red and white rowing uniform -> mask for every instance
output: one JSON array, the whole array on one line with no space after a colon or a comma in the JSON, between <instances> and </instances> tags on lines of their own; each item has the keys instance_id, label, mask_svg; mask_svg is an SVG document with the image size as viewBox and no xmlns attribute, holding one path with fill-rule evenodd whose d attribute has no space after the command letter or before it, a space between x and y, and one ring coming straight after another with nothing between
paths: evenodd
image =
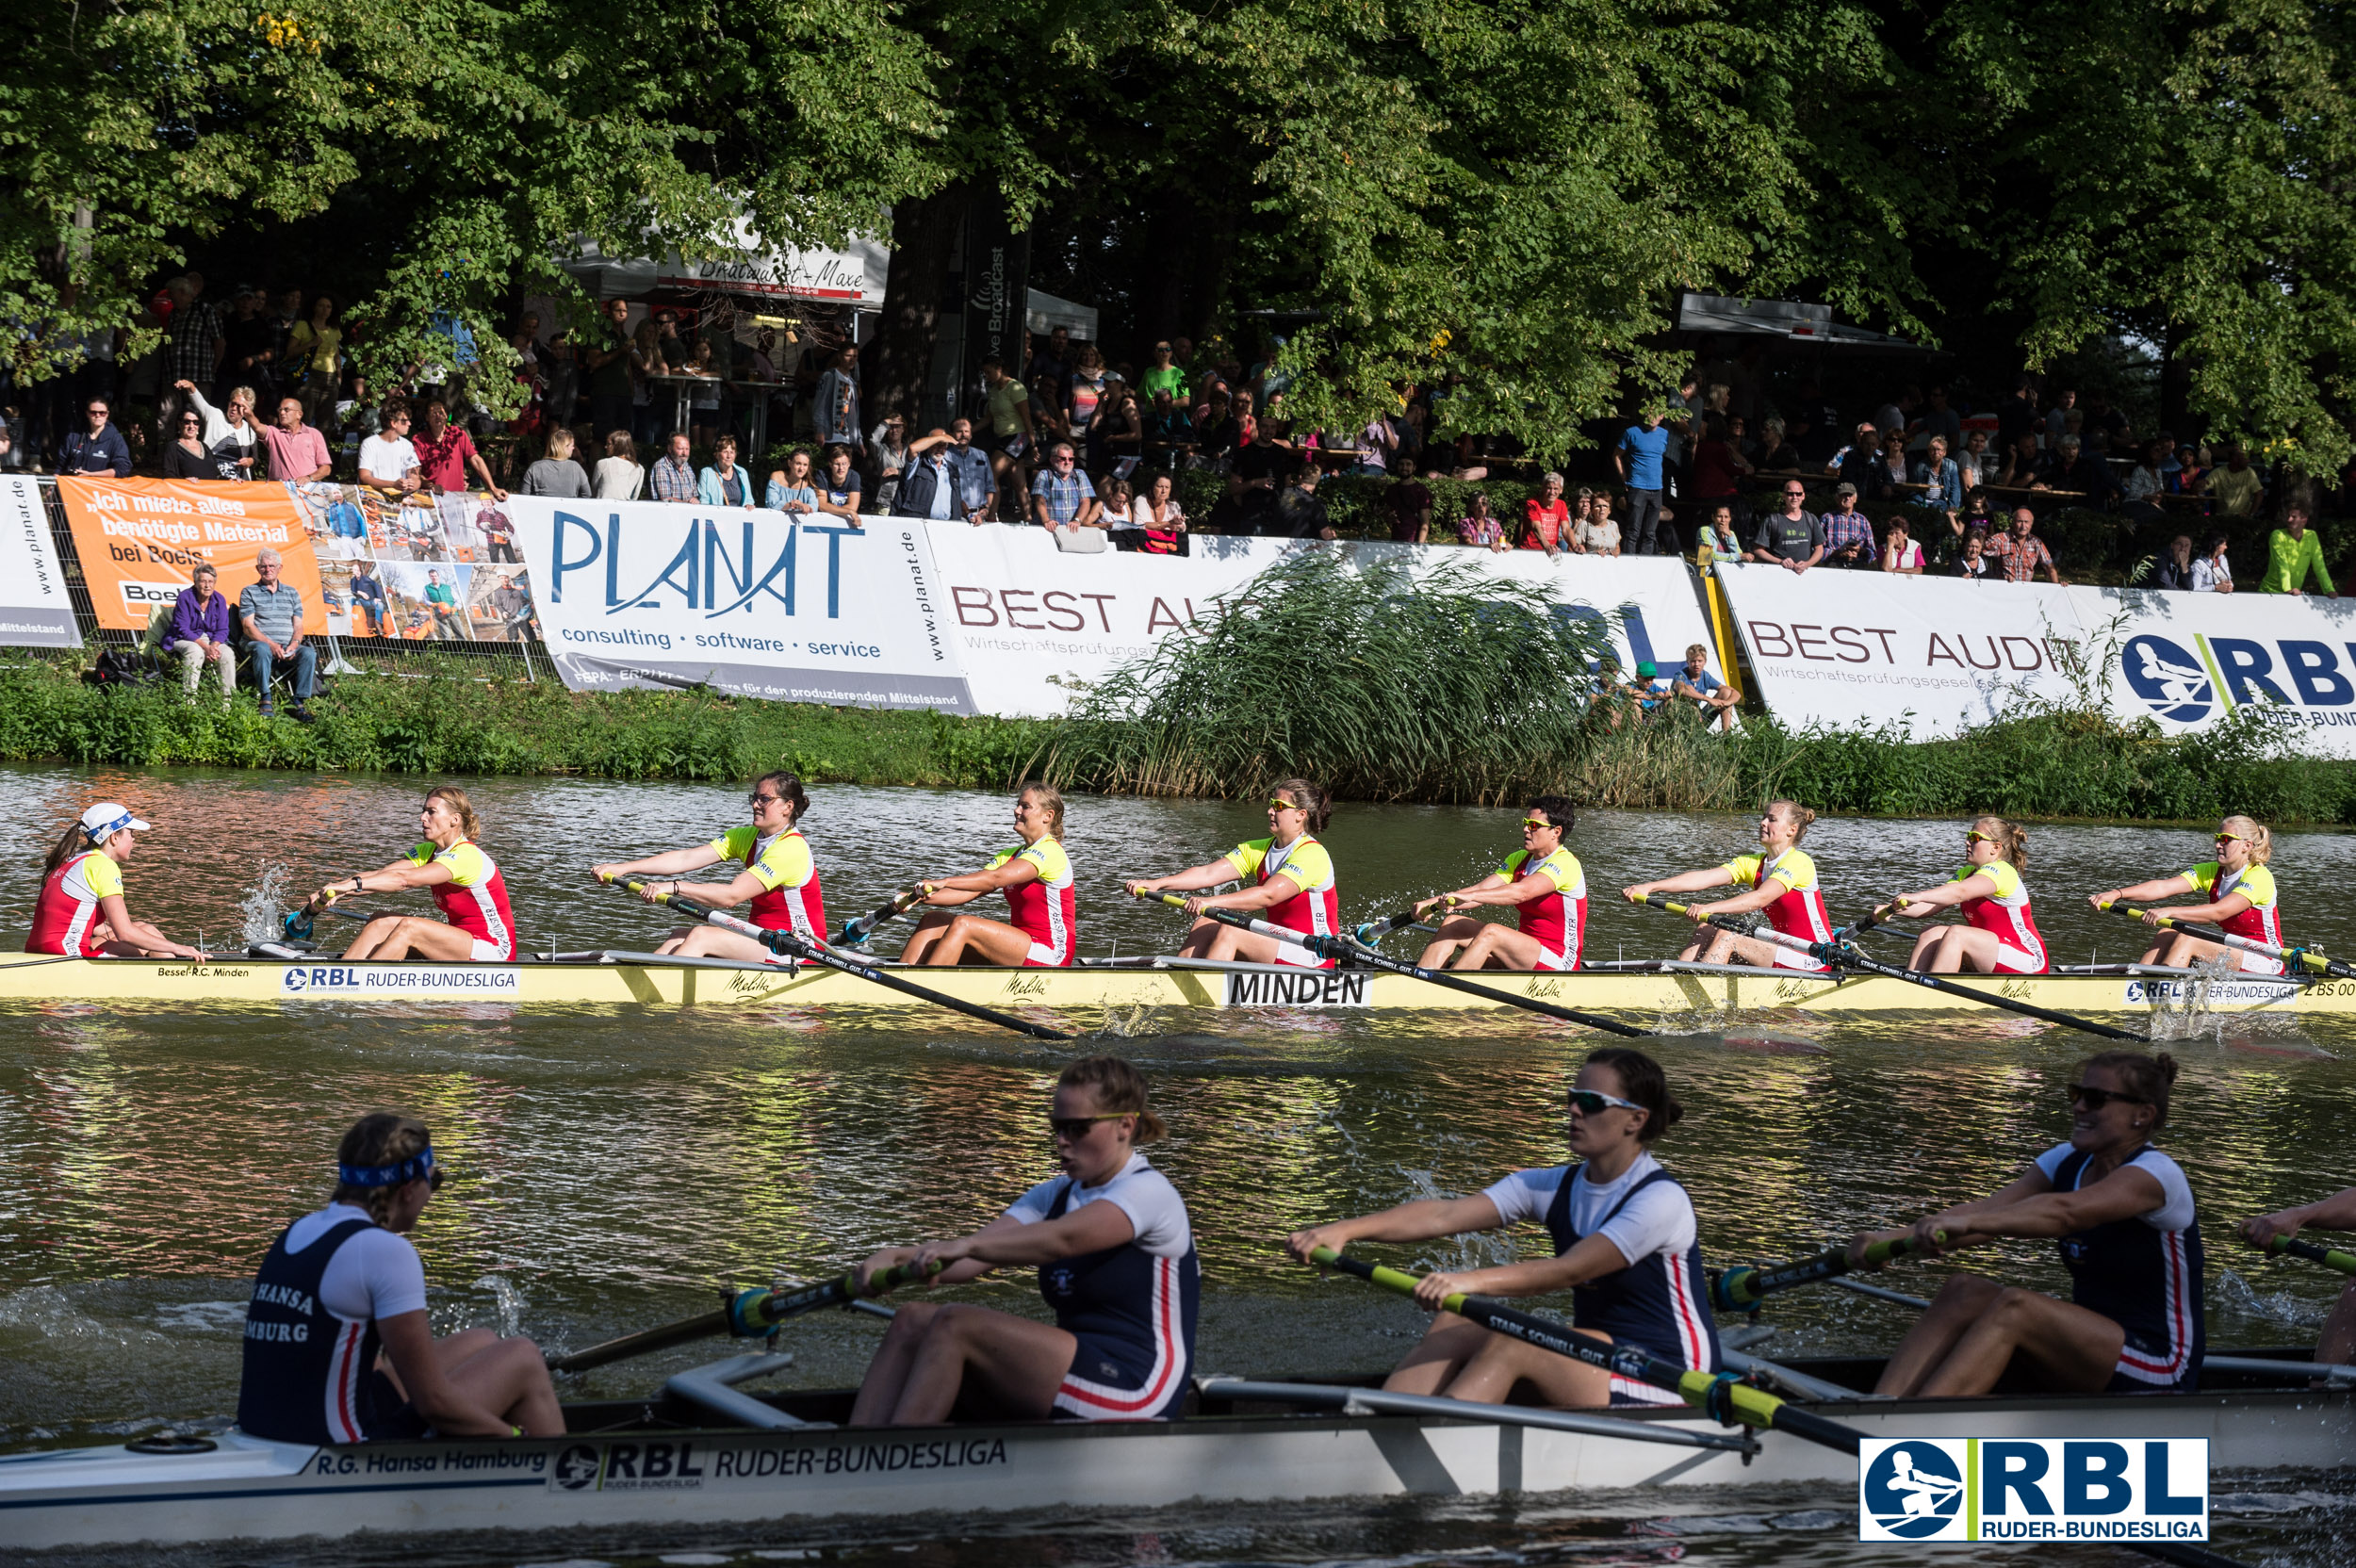
<instances>
[{"instance_id":1,"label":"red and white rowing uniform","mask_svg":"<svg viewBox=\"0 0 2356 1568\"><path fill-rule=\"evenodd\" d=\"M725 860L739 861L765 889L750 902L749 922L764 930L791 930L806 939L823 939L827 932L821 885L808 842L797 829L787 829L763 839L757 828L747 824L732 829L709 846ZM792 967L799 961L788 956L772 954L767 961Z\"/></svg>"},{"instance_id":2,"label":"red and white rowing uniform","mask_svg":"<svg viewBox=\"0 0 2356 1568\"><path fill-rule=\"evenodd\" d=\"M1722 868L1737 887L1759 888L1771 879L1781 883L1787 890L1764 909L1770 924L1779 933L1813 942L1831 941L1833 928L1812 858L1794 846L1771 858L1756 854L1739 856ZM1827 968L1808 954L1775 945L1775 966L1822 972Z\"/></svg>"},{"instance_id":3,"label":"red and white rowing uniform","mask_svg":"<svg viewBox=\"0 0 2356 1568\"><path fill-rule=\"evenodd\" d=\"M1287 845L1276 846L1272 837L1245 841L1223 858L1235 871L1239 880L1262 886L1280 874L1289 877L1300 890L1295 895L1265 911L1265 922L1307 935L1331 936L1339 930L1338 886L1331 855L1319 841L1305 833ZM1277 943L1275 962L1306 967L1333 968L1333 959L1317 957L1305 949L1287 942Z\"/></svg>"},{"instance_id":4,"label":"red and white rowing uniform","mask_svg":"<svg viewBox=\"0 0 2356 1568\"><path fill-rule=\"evenodd\" d=\"M1970 924L1993 935L1999 943L1994 973L2045 973L2051 963L2034 921L2030 899L2017 868L2000 858L1982 866L1964 865L1950 880L1962 883L1976 875L1986 876L1997 889L1992 896L1967 899L1957 906Z\"/></svg>"},{"instance_id":5,"label":"red and white rowing uniform","mask_svg":"<svg viewBox=\"0 0 2356 1568\"><path fill-rule=\"evenodd\" d=\"M1066 852L1055 838L1046 837L1028 846L1015 846L1000 852L984 870L993 870L1017 858L1029 861L1039 870L1035 880L1003 890L1009 907L1009 922L1031 939L1023 967L1070 967L1075 960L1076 890L1073 871Z\"/></svg>"},{"instance_id":6,"label":"red and white rowing uniform","mask_svg":"<svg viewBox=\"0 0 2356 1568\"><path fill-rule=\"evenodd\" d=\"M1538 941L1543 950L1534 968L1540 971L1567 971L1579 968L1588 910L1588 890L1580 862L1564 847L1559 845L1551 854L1533 862L1529 850L1514 851L1494 874L1513 884L1532 875L1547 877L1555 890L1516 906L1519 931Z\"/></svg>"},{"instance_id":7,"label":"red and white rowing uniform","mask_svg":"<svg viewBox=\"0 0 2356 1568\"><path fill-rule=\"evenodd\" d=\"M431 841L418 843L407 858L409 863L422 866L438 862L449 866L452 874L449 881L433 885L429 890L447 922L473 938L471 958L483 962L510 962L515 952L515 924L499 866L470 840L463 840L439 852Z\"/></svg>"},{"instance_id":8,"label":"red and white rowing uniform","mask_svg":"<svg viewBox=\"0 0 2356 1568\"><path fill-rule=\"evenodd\" d=\"M106 925L101 902L106 896L119 896L124 891L120 867L111 858L94 849L67 858L41 888L25 952L88 957L105 955L96 934Z\"/></svg>"},{"instance_id":9,"label":"red and white rowing uniform","mask_svg":"<svg viewBox=\"0 0 2356 1568\"><path fill-rule=\"evenodd\" d=\"M2182 874L2196 890L2216 903L2237 891L2250 901L2250 908L2215 923L2224 932L2276 946L2282 946L2279 915L2279 900L2275 879L2268 866L2250 864L2239 872L2225 873L2217 861L2197 864ZM2284 973L2283 959L2237 949L2227 949L2237 956L2242 972L2273 975Z\"/></svg>"}]
</instances>

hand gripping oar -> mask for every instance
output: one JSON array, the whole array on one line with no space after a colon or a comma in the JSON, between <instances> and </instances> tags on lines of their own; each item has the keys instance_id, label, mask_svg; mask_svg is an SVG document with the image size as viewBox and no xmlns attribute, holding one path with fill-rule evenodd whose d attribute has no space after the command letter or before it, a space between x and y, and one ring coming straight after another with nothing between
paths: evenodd
<instances>
[{"instance_id":1,"label":"hand gripping oar","mask_svg":"<svg viewBox=\"0 0 2356 1568\"><path fill-rule=\"evenodd\" d=\"M307 940L314 935L317 915L323 913L365 923L375 917L337 907L332 903L315 909L308 905L287 913L281 923L286 939L296 940Z\"/></svg>"},{"instance_id":2,"label":"hand gripping oar","mask_svg":"<svg viewBox=\"0 0 2356 1568\"><path fill-rule=\"evenodd\" d=\"M881 926L894 920L923 901L925 895L921 886L901 892L869 914L851 919L830 941L829 945L837 947L855 947L863 945Z\"/></svg>"},{"instance_id":3,"label":"hand gripping oar","mask_svg":"<svg viewBox=\"0 0 2356 1568\"><path fill-rule=\"evenodd\" d=\"M1732 917L1710 915L1706 923L1719 928L1808 955L1828 965L1888 977L1969 1001L2053 1022L2105 1037L2143 1044L2151 1043L2149 1036L2075 1017L1956 983L1952 979L1875 960L1846 943L1816 942L1783 933L1763 923L1752 927ZM1632 901L1682 916L1689 914L1690 907L1655 893L1643 895Z\"/></svg>"},{"instance_id":4,"label":"hand gripping oar","mask_svg":"<svg viewBox=\"0 0 2356 1568\"><path fill-rule=\"evenodd\" d=\"M1066 1040L1071 1035L983 1005L968 1003L915 984L832 952L787 929L768 930L673 894L654 894L652 901L713 925L748 938L778 953L827 967L957 1012L1043 1039ZM646 884L633 881L624 885L633 893L644 892Z\"/></svg>"},{"instance_id":5,"label":"hand gripping oar","mask_svg":"<svg viewBox=\"0 0 2356 1568\"><path fill-rule=\"evenodd\" d=\"M2105 902L2098 907L2139 921L2148 913L2160 916L2152 924L2220 945L2282 960L2331 977L2356 979L2356 966L2302 947L2286 948L2233 934L2207 924L2180 922L2162 911L2150 911Z\"/></svg>"},{"instance_id":6,"label":"hand gripping oar","mask_svg":"<svg viewBox=\"0 0 2356 1568\"><path fill-rule=\"evenodd\" d=\"M1378 946L1381 941L1399 932L1423 925L1423 917L1412 906L1390 916L1359 924L1355 929L1354 936L1357 942L1370 948Z\"/></svg>"},{"instance_id":7,"label":"hand gripping oar","mask_svg":"<svg viewBox=\"0 0 2356 1568\"><path fill-rule=\"evenodd\" d=\"M876 1274L864 1293L855 1290L855 1275L845 1274L812 1284L724 1293L721 1309L604 1342L548 1361L552 1372L576 1372L725 1332L743 1337L764 1337L788 1319L830 1307L850 1305L864 1297L873 1297L917 1279L915 1272L903 1265Z\"/></svg>"},{"instance_id":8,"label":"hand gripping oar","mask_svg":"<svg viewBox=\"0 0 2356 1568\"><path fill-rule=\"evenodd\" d=\"M1720 1312L1744 1312L1753 1309L1770 1294L1804 1285L1830 1281L1854 1270L1845 1248L1836 1248L1808 1258L1779 1265L1731 1267L1717 1275L1710 1284L1711 1304ZM1878 1267L1918 1250L1909 1237L1870 1243L1866 1250L1866 1266Z\"/></svg>"},{"instance_id":9,"label":"hand gripping oar","mask_svg":"<svg viewBox=\"0 0 2356 1568\"><path fill-rule=\"evenodd\" d=\"M1791 1434L1853 1455L1858 1454L1861 1431L1800 1409L1781 1398L1725 1376L1679 1367L1635 1346L1591 1338L1485 1297L1455 1294L1445 1298L1443 1308L1494 1331L1630 1380L1673 1392L1717 1421L1737 1421ZM1364 1280L1399 1294L1412 1296L1419 1279L1415 1275L1366 1263L1321 1246L1311 1252L1312 1262Z\"/></svg>"},{"instance_id":10,"label":"hand gripping oar","mask_svg":"<svg viewBox=\"0 0 2356 1568\"><path fill-rule=\"evenodd\" d=\"M2296 1256L2346 1275L2356 1276L2356 1254L2283 1235L2278 1235L2271 1238L2263 1250L2271 1254Z\"/></svg>"},{"instance_id":11,"label":"hand gripping oar","mask_svg":"<svg viewBox=\"0 0 2356 1568\"><path fill-rule=\"evenodd\" d=\"M1606 1018L1474 984L1450 973L1433 971L1388 957L1339 936L1314 936L1252 919L1235 910L1206 906L1201 914L1219 923L1300 947L1318 956L1361 963L1379 970L1398 973L1507 1005L1570 1021L1626 1037L1654 1037L1663 1032L1640 1029ZM1177 893L1137 893L1178 908L1187 901Z\"/></svg>"}]
</instances>

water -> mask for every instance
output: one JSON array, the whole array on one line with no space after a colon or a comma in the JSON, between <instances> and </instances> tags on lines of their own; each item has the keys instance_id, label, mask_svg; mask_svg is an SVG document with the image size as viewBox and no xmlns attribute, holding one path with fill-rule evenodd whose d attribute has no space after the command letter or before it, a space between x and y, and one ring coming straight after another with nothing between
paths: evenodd
<instances>
[{"instance_id":1,"label":"water","mask_svg":"<svg viewBox=\"0 0 2356 1568\"><path fill-rule=\"evenodd\" d=\"M390 1104L423 1115L453 1174L418 1230L437 1332L477 1323L573 1348L707 1308L718 1287L816 1275L874 1249L966 1230L1052 1168L1041 1106L1066 1052L946 1016L422 1008L143 1009L57 1004L0 1016L0 1446L93 1440L234 1409L244 1280L281 1226L324 1197L334 1141L359 1111ZM1276 1012L1088 1020L1150 1071L1174 1136L1153 1155L1188 1197L1206 1269L1201 1370L1342 1374L1387 1367L1423 1323L1406 1303L1287 1265L1274 1242L1294 1227L1560 1160L1559 1093L1593 1036L1520 1014L1342 1015ZM1695 1195L1711 1262L1786 1257L1998 1185L2067 1129L2061 1088L2088 1041L1994 1012L1910 1022L1760 1016L1660 1047L1689 1116L1659 1151ZM498 1563L807 1551L823 1562L1508 1561L1913 1562L1857 1545L1838 1496L1658 1496L1312 1507L842 1529L442 1544L423 1560ZM266 926L276 901L391 858L414 840L417 789L408 782L192 772L137 774L0 770L0 928L24 929L41 857L57 827L92 798L120 798L158 826L125 874L135 910L176 937L229 944ZM2310 1338L2335 1278L2235 1248L2232 1220L2329 1192L2348 1180L2356 1030L2327 1022L2211 1020L2189 1040L2167 1147L2189 1170L2210 1235L2212 1343L2219 1348ZM743 789L503 779L471 785L530 948L648 947L669 922L583 875L586 865L688 843L741 820ZM921 874L957 872L1013 840L1008 802L990 794L827 787L807 825L837 921ZM1173 942L1183 920L1116 895L1115 879L1193 865L1260 829L1260 812L1219 804L1076 800L1070 818L1084 951L1137 953ZM1514 811L1345 807L1328 832L1352 922L1477 876L1517 842ZM2124 826L2033 829L2030 880L2048 941L2064 959L2133 957L2137 931L2085 907L2082 891L2178 871L2206 853L2203 834ZM1596 894L1589 951L1598 958L1672 951L1682 926L1601 896L1628 881L1725 859L1747 841L1742 818L1595 813L1573 836ZM1824 821L1809 836L1838 914L1937 879L1960 858L1960 824ZM2355 1517L2341 1482L2245 1477L2220 1546L2277 1564L2341 1563ZM2356 839L2294 834L2274 858L2296 930L2346 950L2356 925L2336 905L2356 868ZM1888 1347L1906 1327L1902 1310L1823 1289L1777 1300L1775 1355ZM794 1327L793 1382L856 1382L877 1328L830 1315ZM568 1380L568 1394L634 1393L715 1351L701 1346ZM1981 1256L2019 1283L2062 1288L2050 1250L2023 1244ZM1496 1238L1399 1250L1425 1266L1502 1257ZM968 1287L969 1298L1034 1311L1021 1281ZM360 1544L330 1560L371 1562L390 1549ZM1928 1292L1935 1266L1890 1282Z\"/></svg>"}]
</instances>

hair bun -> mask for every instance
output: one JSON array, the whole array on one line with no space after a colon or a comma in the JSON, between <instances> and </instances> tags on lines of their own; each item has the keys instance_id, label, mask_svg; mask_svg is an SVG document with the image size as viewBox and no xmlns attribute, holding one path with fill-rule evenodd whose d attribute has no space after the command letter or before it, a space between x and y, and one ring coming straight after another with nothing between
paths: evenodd
<instances>
[{"instance_id":1,"label":"hair bun","mask_svg":"<svg viewBox=\"0 0 2356 1568\"><path fill-rule=\"evenodd\" d=\"M2169 1053L2163 1051L2155 1054L2153 1058L2156 1068L2167 1083L2172 1086L2178 1078L2180 1068L2178 1060Z\"/></svg>"},{"instance_id":2,"label":"hair bun","mask_svg":"<svg viewBox=\"0 0 2356 1568\"><path fill-rule=\"evenodd\" d=\"M1684 1114L1682 1105L1672 1096L1666 1100L1660 1113L1661 1126L1664 1130L1674 1126L1680 1121Z\"/></svg>"}]
</instances>

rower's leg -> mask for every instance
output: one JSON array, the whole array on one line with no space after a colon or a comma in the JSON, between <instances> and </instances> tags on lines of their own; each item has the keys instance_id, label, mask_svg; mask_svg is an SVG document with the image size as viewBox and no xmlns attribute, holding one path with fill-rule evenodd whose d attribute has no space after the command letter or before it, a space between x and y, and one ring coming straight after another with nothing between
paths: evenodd
<instances>
[{"instance_id":1,"label":"rower's leg","mask_svg":"<svg viewBox=\"0 0 2356 1568\"><path fill-rule=\"evenodd\" d=\"M2356 1360L2356 1283L2344 1291L2322 1327L2314 1359L2319 1363L2345 1364Z\"/></svg>"},{"instance_id":2,"label":"rower's leg","mask_svg":"<svg viewBox=\"0 0 2356 1568\"><path fill-rule=\"evenodd\" d=\"M1422 1396L1434 1396L1449 1383L1487 1341L1497 1338L1489 1331L1452 1313L1440 1312L1419 1343L1384 1380L1383 1391Z\"/></svg>"},{"instance_id":3,"label":"rower's leg","mask_svg":"<svg viewBox=\"0 0 2356 1568\"><path fill-rule=\"evenodd\" d=\"M391 941L401 923L408 917L385 915L371 920L341 956L348 961L368 960L378 956L380 950Z\"/></svg>"},{"instance_id":4,"label":"rower's leg","mask_svg":"<svg viewBox=\"0 0 2356 1568\"><path fill-rule=\"evenodd\" d=\"M2088 1393L2102 1391L2111 1380L2124 1340L2124 1331L2117 1322L2086 1309L2019 1287L2004 1287L1977 1315L1919 1391L1923 1396L1969 1396L1991 1391L2017 1352L2035 1364L2053 1392Z\"/></svg>"},{"instance_id":5,"label":"rower's leg","mask_svg":"<svg viewBox=\"0 0 2356 1568\"><path fill-rule=\"evenodd\" d=\"M952 1305L941 1307L919 1339L890 1425L935 1425L947 1421L968 1384L1001 1418L1044 1419L1053 1413L1055 1394L1078 1349L1078 1340L1061 1328L986 1308Z\"/></svg>"},{"instance_id":6,"label":"rower's leg","mask_svg":"<svg viewBox=\"0 0 2356 1568\"><path fill-rule=\"evenodd\" d=\"M367 956L382 961L417 957L461 962L472 958L474 937L464 929L447 923L416 916L391 917L392 926ZM383 916L363 930L364 940L384 922Z\"/></svg>"},{"instance_id":7,"label":"rower's leg","mask_svg":"<svg viewBox=\"0 0 2356 1568\"><path fill-rule=\"evenodd\" d=\"M1931 965L1937 962L1943 945L1943 933L1951 927L1932 927L1920 934L1906 964L1906 968L1919 972L1931 972Z\"/></svg>"},{"instance_id":8,"label":"rower's leg","mask_svg":"<svg viewBox=\"0 0 2356 1568\"><path fill-rule=\"evenodd\" d=\"M946 967L977 958L986 963L1020 968L1028 956L1031 941L1029 936L1012 925L982 917L960 914L951 920L924 960L928 966Z\"/></svg>"},{"instance_id":9,"label":"rower's leg","mask_svg":"<svg viewBox=\"0 0 2356 1568\"><path fill-rule=\"evenodd\" d=\"M1179 956L1203 958L1211 956L1211 949L1222 933L1230 929L1212 920L1198 917L1179 950Z\"/></svg>"},{"instance_id":10,"label":"rower's leg","mask_svg":"<svg viewBox=\"0 0 2356 1568\"><path fill-rule=\"evenodd\" d=\"M1441 1392L1445 1396L1481 1403L1505 1403L1518 1381L1527 1380L1536 1385L1542 1403L1557 1408L1607 1407L1611 1404L1609 1372L1499 1334L1485 1333L1486 1341ZM1591 1331L1573 1330L1606 1344L1609 1337Z\"/></svg>"},{"instance_id":11,"label":"rower's leg","mask_svg":"<svg viewBox=\"0 0 2356 1568\"><path fill-rule=\"evenodd\" d=\"M1970 1273L1949 1276L1931 1304L1906 1334L1890 1359L1873 1393L1906 1396L1917 1393L1975 1320L2004 1288L1991 1281Z\"/></svg>"},{"instance_id":12,"label":"rower's leg","mask_svg":"<svg viewBox=\"0 0 2356 1568\"><path fill-rule=\"evenodd\" d=\"M447 1377L456 1390L495 1412L510 1424L522 1427L526 1435L542 1437L564 1434L565 1423L544 1354L532 1340L520 1336L503 1339L493 1336L490 1343L454 1364L445 1362Z\"/></svg>"},{"instance_id":13,"label":"rower's leg","mask_svg":"<svg viewBox=\"0 0 2356 1568\"><path fill-rule=\"evenodd\" d=\"M932 947L941 939L954 916L944 911L937 911L923 918L913 929L901 956L904 962L913 965L927 963Z\"/></svg>"},{"instance_id":14,"label":"rower's leg","mask_svg":"<svg viewBox=\"0 0 2356 1568\"><path fill-rule=\"evenodd\" d=\"M1426 947L1417 961L1419 967L1433 969L1444 967L1460 945L1477 938L1483 923L1468 916L1456 916L1444 921L1439 926L1433 939Z\"/></svg>"},{"instance_id":15,"label":"rower's leg","mask_svg":"<svg viewBox=\"0 0 2356 1568\"><path fill-rule=\"evenodd\" d=\"M886 1425L897 1406L918 1347L934 1317L943 1309L936 1303L913 1302L899 1306L870 1363L855 1402L849 1424L856 1426Z\"/></svg>"},{"instance_id":16,"label":"rower's leg","mask_svg":"<svg viewBox=\"0 0 2356 1568\"><path fill-rule=\"evenodd\" d=\"M1484 923L1460 956L1456 968L1466 971L1493 968L1510 971L1534 971L1544 948L1537 939L1501 923Z\"/></svg>"},{"instance_id":17,"label":"rower's leg","mask_svg":"<svg viewBox=\"0 0 2356 1568\"><path fill-rule=\"evenodd\" d=\"M1270 964L1281 962L1280 954L1286 945L1274 939L1219 924L1216 935L1203 955L1206 958L1221 961L1239 961Z\"/></svg>"},{"instance_id":18,"label":"rower's leg","mask_svg":"<svg viewBox=\"0 0 2356 1568\"><path fill-rule=\"evenodd\" d=\"M772 952L761 942L751 938L706 924L699 924L666 940L660 952L685 956L717 957L746 962L764 962Z\"/></svg>"}]
</instances>

